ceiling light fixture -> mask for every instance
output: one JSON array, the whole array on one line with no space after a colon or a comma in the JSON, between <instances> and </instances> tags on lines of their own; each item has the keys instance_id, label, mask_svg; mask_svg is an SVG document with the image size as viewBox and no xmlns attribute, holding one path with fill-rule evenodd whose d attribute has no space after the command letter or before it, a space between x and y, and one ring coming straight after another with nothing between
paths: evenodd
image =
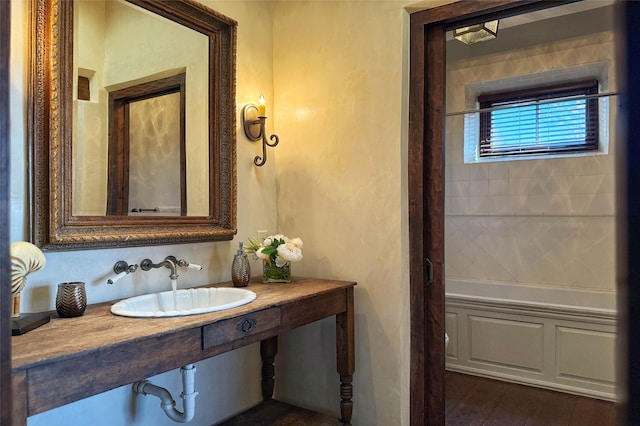
<instances>
[{"instance_id":1,"label":"ceiling light fixture","mask_svg":"<svg viewBox=\"0 0 640 426\"><path fill-rule=\"evenodd\" d=\"M499 21L497 20L487 22L465 27L458 28L454 30L454 38L465 44L470 45L479 42L493 39L497 37L498 25Z\"/></svg>"}]
</instances>

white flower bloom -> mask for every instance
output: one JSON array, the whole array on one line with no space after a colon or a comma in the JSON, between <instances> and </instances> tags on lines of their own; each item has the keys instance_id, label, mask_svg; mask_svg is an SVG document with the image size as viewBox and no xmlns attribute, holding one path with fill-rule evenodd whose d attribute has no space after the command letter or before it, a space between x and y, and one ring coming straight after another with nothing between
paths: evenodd
<instances>
[{"instance_id":1,"label":"white flower bloom","mask_svg":"<svg viewBox=\"0 0 640 426\"><path fill-rule=\"evenodd\" d=\"M291 239L289 242L300 249L304 248L303 247L303 241L298 237Z\"/></svg>"},{"instance_id":2,"label":"white flower bloom","mask_svg":"<svg viewBox=\"0 0 640 426\"><path fill-rule=\"evenodd\" d=\"M276 260L276 265L278 262L278 258L282 259L286 262L287 261L292 262L296 262L302 259L302 252L300 248L291 243L287 243L281 244L277 247L277 253L278 257Z\"/></svg>"},{"instance_id":3,"label":"white flower bloom","mask_svg":"<svg viewBox=\"0 0 640 426\"><path fill-rule=\"evenodd\" d=\"M256 249L255 254L259 259L266 260L269 258L268 254L263 253L263 251L264 247L259 247L261 248Z\"/></svg>"}]
</instances>

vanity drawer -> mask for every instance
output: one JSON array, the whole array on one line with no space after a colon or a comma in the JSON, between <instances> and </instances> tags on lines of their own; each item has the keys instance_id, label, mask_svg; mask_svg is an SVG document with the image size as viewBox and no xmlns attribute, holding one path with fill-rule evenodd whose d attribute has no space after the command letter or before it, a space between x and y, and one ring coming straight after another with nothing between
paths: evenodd
<instances>
[{"instance_id":1,"label":"vanity drawer","mask_svg":"<svg viewBox=\"0 0 640 426\"><path fill-rule=\"evenodd\" d=\"M236 341L259 333L278 328L281 321L280 308L272 308L242 316L214 323L203 327L202 332L202 345L205 350Z\"/></svg>"}]
</instances>

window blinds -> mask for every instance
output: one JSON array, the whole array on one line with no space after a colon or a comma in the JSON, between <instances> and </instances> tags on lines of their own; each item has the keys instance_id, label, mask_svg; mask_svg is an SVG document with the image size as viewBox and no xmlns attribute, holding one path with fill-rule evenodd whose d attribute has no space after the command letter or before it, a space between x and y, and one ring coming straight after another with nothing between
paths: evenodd
<instances>
[{"instance_id":1,"label":"window blinds","mask_svg":"<svg viewBox=\"0 0 640 426\"><path fill-rule=\"evenodd\" d=\"M480 113L480 133L479 148L480 157L584 151L598 149L598 99L587 97L598 92L598 80L589 80L580 82L478 96L480 110L490 109Z\"/></svg>"}]
</instances>

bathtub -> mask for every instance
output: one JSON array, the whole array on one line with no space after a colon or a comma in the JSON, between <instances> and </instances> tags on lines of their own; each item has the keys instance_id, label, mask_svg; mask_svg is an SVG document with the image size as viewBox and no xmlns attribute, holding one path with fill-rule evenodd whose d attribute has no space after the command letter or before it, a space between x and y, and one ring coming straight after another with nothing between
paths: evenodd
<instances>
[{"instance_id":1,"label":"bathtub","mask_svg":"<svg viewBox=\"0 0 640 426\"><path fill-rule=\"evenodd\" d=\"M614 401L616 397L615 376L616 316L616 297L614 292L546 287L525 286L503 283L447 279L445 284L446 330L450 340L446 351L446 368L450 370Z\"/></svg>"}]
</instances>

